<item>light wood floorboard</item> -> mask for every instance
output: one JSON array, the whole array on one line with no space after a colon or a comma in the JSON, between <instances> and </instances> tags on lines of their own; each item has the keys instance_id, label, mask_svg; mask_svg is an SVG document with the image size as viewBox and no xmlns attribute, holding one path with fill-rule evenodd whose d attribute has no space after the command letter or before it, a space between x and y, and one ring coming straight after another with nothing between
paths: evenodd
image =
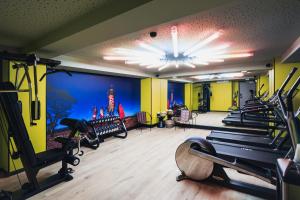
<instances>
[{"instance_id":1,"label":"light wood floorboard","mask_svg":"<svg viewBox=\"0 0 300 200\"><path fill-rule=\"evenodd\" d=\"M65 199L80 200L84 199L95 200L194 200L196 199L207 200L221 199L224 200L245 199L250 200L258 198L215 185L210 185L188 181L176 182L175 177L180 174L175 162L175 153L177 146L187 138L191 136L199 136L204 137L210 132L205 130L187 129L162 129L154 128L151 132L147 129L130 131L128 137L124 140L116 138L109 139L96 150L85 149L85 154L81 159L81 164L75 168L74 177L72 181L60 184L45 191L31 198L31 200L52 200ZM0 179L0 187L9 190L15 189L19 187L16 176L5 179ZM240 174L229 170L229 174L234 178L238 180L245 180L266 186L270 186L255 178ZM58 163L42 170L39 175L40 179L56 172L59 168ZM20 176L24 181L24 173Z\"/></svg>"}]
</instances>

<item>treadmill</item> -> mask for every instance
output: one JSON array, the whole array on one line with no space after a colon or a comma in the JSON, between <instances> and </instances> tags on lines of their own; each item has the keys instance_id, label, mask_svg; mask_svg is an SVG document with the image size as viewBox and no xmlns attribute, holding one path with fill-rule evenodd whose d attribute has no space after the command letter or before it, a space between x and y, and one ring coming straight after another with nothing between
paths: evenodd
<instances>
[{"instance_id":1,"label":"treadmill","mask_svg":"<svg viewBox=\"0 0 300 200\"><path fill-rule=\"evenodd\" d=\"M278 94L278 93L280 89L281 95L283 90L283 89L288 83L291 79L297 70L295 66L291 71L284 82L283 83L273 99L272 98L273 103L270 105L266 104L266 105L251 106L244 110L240 110L240 115L233 115L237 117L226 117L222 122L227 125L239 126L246 127L258 128L269 129L276 129L276 127L281 126L281 121L278 117L276 113L273 113L275 117L273 118L265 117L261 117L261 115L259 114L260 117L257 117L257 120L253 115L249 120L246 116L248 113L261 113L261 111L266 112L274 112L274 109L276 105L276 101ZM274 124L275 125L269 125L270 122Z\"/></svg>"},{"instance_id":2,"label":"treadmill","mask_svg":"<svg viewBox=\"0 0 300 200\"><path fill-rule=\"evenodd\" d=\"M274 108L274 111L282 121L282 126L280 126L276 129L280 131L279 132L276 136L271 135L273 134L265 135L266 136L245 133L239 132L223 131L219 131L213 130L209 136L207 136L207 139L210 140L222 141L225 142L242 144L247 145L254 145L259 147L263 147L275 149L280 149L285 147L283 146L290 138L288 134L285 130L286 130L286 126L284 117L283 112L280 108ZM276 94L276 96L280 95L296 71L297 68L294 68L287 77L280 88Z\"/></svg>"},{"instance_id":3,"label":"treadmill","mask_svg":"<svg viewBox=\"0 0 300 200\"><path fill-rule=\"evenodd\" d=\"M229 160L233 161L237 159L241 160L242 162L251 163L261 167L271 168L269 169L275 170L276 162L277 158L282 158L288 156L291 152L291 146L287 149L281 149L274 148L274 149L266 147L257 147L249 145L230 143L222 141L211 140L209 142L214 148L219 157ZM282 88L280 88L276 97L278 99L282 112L283 118L287 126L289 119L286 118L286 108L291 101L292 103L292 95L300 83L300 76L296 81L289 91L287 97L286 103L283 103L282 92L287 83L287 81ZM293 136L290 129L286 129L287 132L290 139L293 140ZM293 117L297 117L294 114L293 112Z\"/></svg>"},{"instance_id":4,"label":"treadmill","mask_svg":"<svg viewBox=\"0 0 300 200\"><path fill-rule=\"evenodd\" d=\"M226 125L230 126L247 127L252 128L269 129L274 129L277 127L273 126L269 126L269 124L268 122L264 122L252 120L243 120L243 122L242 123L240 119L233 118L227 119L222 120L222 124L223 123Z\"/></svg>"},{"instance_id":5,"label":"treadmill","mask_svg":"<svg viewBox=\"0 0 300 200\"><path fill-rule=\"evenodd\" d=\"M206 138L206 139L211 140L221 141L225 142L241 144L248 145L252 145L260 147L264 147L268 148L277 149L285 148L287 146L283 146L290 140L290 138L286 130L286 125L284 122L284 117L285 116L281 115L280 116L282 120L282 126L278 126L276 130L280 131L276 135L275 132L271 132L267 135L260 135L249 133L229 131L226 131L212 130L210 134ZM278 109L278 114L280 114L279 110Z\"/></svg>"},{"instance_id":6,"label":"treadmill","mask_svg":"<svg viewBox=\"0 0 300 200\"><path fill-rule=\"evenodd\" d=\"M212 131L210 135L205 138L210 141L212 140L219 141L221 141L231 143L235 143L240 144L254 146L269 148L274 149L282 149L280 148L287 149L288 147L284 145L290 140L290 138L286 130L280 130L278 134L274 137L257 135L253 134L242 134L233 132L225 131Z\"/></svg>"},{"instance_id":7,"label":"treadmill","mask_svg":"<svg viewBox=\"0 0 300 200\"><path fill-rule=\"evenodd\" d=\"M182 174L177 177L177 181L188 179L199 181L210 180L238 190L250 193L270 199L275 199L276 192L267 188L230 179L224 168L230 168L242 173L253 176L276 186L277 182L276 167L277 158L293 158L296 145L300 143L300 123L298 118L294 116L293 109L292 95L300 84L300 76L287 95L286 105L283 101L281 95L282 91L280 91L277 97L284 116L284 119L287 125L287 130L290 136L292 142L291 149L285 153L282 151L274 150L258 147L228 143L217 141L209 141L199 137L190 138L177 147L175 157L176 163Z\"/></svg>"}]
</instances>

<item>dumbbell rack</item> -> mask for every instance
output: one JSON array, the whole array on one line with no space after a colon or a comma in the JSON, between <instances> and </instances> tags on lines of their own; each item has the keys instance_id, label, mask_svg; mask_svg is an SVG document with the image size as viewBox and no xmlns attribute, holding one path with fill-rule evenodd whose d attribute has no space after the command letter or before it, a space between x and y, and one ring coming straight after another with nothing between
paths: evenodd
<instances>
[{"instance_id":1,"label":"dumbbell rack","mask_svg":"<svg viewBox=\"0 0 300 200\"><path fill-rule=\"evenodd\" d=\"M95 136L96 135L98 138L99 142L104 142L104 139L109 137L112 136L119 138L124 139L127 137L127 130L123 121L119 117L115 116L108 116L110 117L106 117L99 119L88 121L88 124L91 128ZM124 133L123 134L123 135L120 134Z\"/></svg>"}]
</instances>

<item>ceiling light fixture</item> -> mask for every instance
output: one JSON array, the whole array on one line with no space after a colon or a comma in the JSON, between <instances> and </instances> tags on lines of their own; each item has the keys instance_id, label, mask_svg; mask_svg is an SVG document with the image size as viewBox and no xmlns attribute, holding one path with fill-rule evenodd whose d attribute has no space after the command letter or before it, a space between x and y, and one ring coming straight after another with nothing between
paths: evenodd
<instances>
[{"instance_id":1,"label":"ceiling light fixture","mask_svg":"<svg viewBox=\"0 0 300 200\"><path fill-rule=\"evenodd\" d=\"M140 41L138 43L143 50L135 50L124 48L117 48L113 49L114 55L104 56L103 59L106 60L114 60L118 61L121 60L125 61L125 64L136 64L142 66L144 66L149 69L152 68L158 68L158 72L174 65L177 69L180 66L184 66L192 68L196 68L197 65L208 65L215 62L223 62L227 59L241 58L253 56L253 53L249 52L237 53L231 53L226 50L230 47L230 43L226 43L216 46L211 46L212 41L213 42L223 35L223 31L221 30L215 32L203 40L200 41L190 48L184 51L179 49L178 40L178 29L175 25L171 27L172 48L172 52L166 52L162 50L144 42Z\"/></svg>"},{"instance_id":2,"label":"ceiling light fixture","mask_svg":"<svg viewBox=\"0 0 300 200\"><path fill-rule=\"evenodd\" d=\"M231 78L239 78L244 76L244 74L240 72L236 72L232 73L226 73L218 74L202 75L196 76L192 77L192 78L200 80L213 79Z\"/></svg>"},{"instance_id":3,"label":"ceiling light fixture","mask_svg":"<svg viewBox=\"0 0 300 200\"><path fill-rule=\"evenodd\" d=\"M173 46L173 54L176 59L178 56L178 40L177 27L175 26L174 25L171 29L172 42Z\"/></svg>"}]
</instances>

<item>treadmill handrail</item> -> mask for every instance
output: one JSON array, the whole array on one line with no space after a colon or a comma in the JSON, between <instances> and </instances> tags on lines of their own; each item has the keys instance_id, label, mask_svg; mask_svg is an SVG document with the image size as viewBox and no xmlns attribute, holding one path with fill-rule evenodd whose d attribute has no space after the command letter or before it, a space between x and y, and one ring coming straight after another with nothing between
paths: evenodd
<instances>
[{"instance_id":1,"label":"treadmill handrail","mask_svg":"<svg viewBox=\"0 0 300 200\"><path fill-rule=\"evenodd\" d=\"M296 81L289 91L286 98L287 98L287 110L289 111L293 111L293 103L292 98L293 100L293 95L300 83L300 77L298 77Z\"/></svg>"},{"instance_id":2,"label":"treadmill handrail","mask_svg":"<svg viewBox=\"0 0 300 200\"><path fill-rule=\"evenodd\" d=\"M287 110L286 105L284 103L282 97L282 93L284 89L290 80L297 70L299 68L294 67L290 72L285 80L278 91L276 96L279 101L279 104L283 112L284 117L286 118L287 114L286 116Z\"/></svg>"},{"instance_id":3,"label":"treadmill handrail","mask_svg":"<svg viewBox=\"0 0 300 200\"><path fill-rule=\"evenodd\" d=\"M287 104L287 109L286 107L287 112L285 116L286 118L288 129L291 136L293 148L296 149L296 145L300 143L300 125L298 117L296 116L295 115L293 107L293 94L296 90L297 88L300 84L300 77L298 77L298 78L291 88L289 92L288 93L286 102Z\"/></svg>"},{"instance_id":4,"label":"treadmill handrail","mask_svg":"<svg viewBox=\"0 0 300 200\"><path fill-rule=\"evenodd\" d=\"M264 84L262 84L258 91L258 97L262 96L261 95L261 91L264 86Z\"/></svg>"},{"instance_id":5,"label":"treadmill handrail","mask_svg":"<svg viewBox=\"0 0 300 200\"><path fill-rule=\"evenodd\" d=\"M278 94L276 95L281 95L284 89L290 80L298 69L299 68L294 67L290 72L285 80L281 86L278 91Z\"/></svg>"},{"instance_id":6,"label":"treadmill handrail","mask_svg":"<svg viewBox=\"0 0 300 200\"><path fill-rule=\"evenodd\" d=\"M283 114L286 120L287 116L287 109L282 98L282 93L284 89L290 80L297 70L297 69L295 66L290 72L285 80L278 91L276 96L279 102L279 104L283 112Z\"/></svg>"}]
</instances>

